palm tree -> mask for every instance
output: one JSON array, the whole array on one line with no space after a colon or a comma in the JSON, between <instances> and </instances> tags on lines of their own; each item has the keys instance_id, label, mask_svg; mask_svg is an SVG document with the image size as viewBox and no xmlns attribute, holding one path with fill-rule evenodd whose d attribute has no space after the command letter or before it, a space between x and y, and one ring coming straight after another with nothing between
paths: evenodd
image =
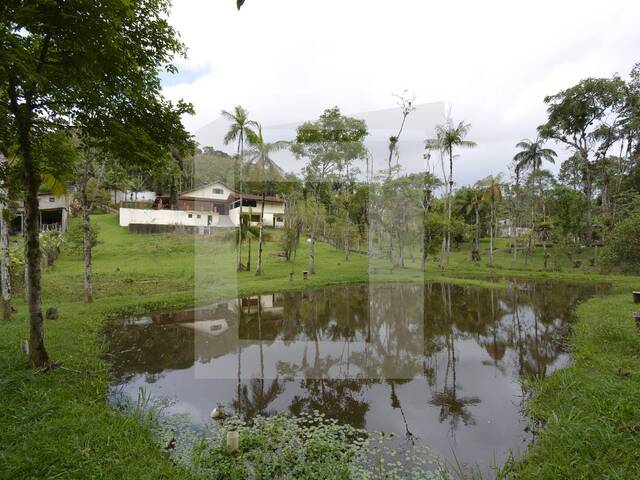
<instances>
[{"instance_id":1,"label":"palm tree","mask_svg":"<svg viewBox=\"0 0 640 480\"><path fill-rule=\"evenodd\" d=\"M449 174L448 178L447 207L448 222L451 223L452 208L453 168L454 148L472 148L476 146L475 142L465 139L471 128L471 124L462 121L455 125L452 119L449 117L444 125L437 125L435 129L436 134L436 138L427 140L427 148L436 148L445 154L449 161ZM446 234L446 251L450 253L451 241L451 233L449 227Z\"/></svg>"},{"instance_id":2,"label":"palm tree","mask_svg":"<svg viewBox=\"0 0 640 480\"><path fill-rule=\"evenodd\" d=\"M502 200L502 193L500 181L500 175L496 176L492 176L487 179L486 186L482 196L482 201L490 206L490 265L493 266L494 240L496 236L497 224L497 209L498 205Z\"/></svg>"},{"instance_id":3,"label":"palm tree","mask_svg":"<svg viewBox=\"0 0 640 480\"><path fill-rule=\"evenodd\" d=\"M475 223L474 246L472 253L472 260L476 261L480 259L480 236L481 232L480 211L482 204L482 192L477 188L465 188L460 192L461 194L460 198L461 202L460 209L465 217L474 216Z\"/></svg>"},{"instance_id":4,"label":"palm tree","mask_svg":"<svg viewBox=\"0 0 640 480\"><path fill-rule=\"evenodd\" d=\"M259 233L258 261L257 262L256 275L261 275L262 271L263 234L264 226L264 207L267 188L267 184L275 178L282 176L282 170L270 157L271 153L287 148L291 142L283 141L278 141L271 143L264 140L261 126L258 125L258 133L250 132L248 138L252 147L249 153L251 162L257 167L257 171L262 187L262 196Z\"/></svg>"},{"instance_id":5,"label":"palm tree","mask_svg":"<svg viewBox=\"0 0 640 480\"><path fill-rule=\"evenodd\" d=\"M231 123L224 139L225 146L233 141L237 141L237 152L239 164L239 198L240 196L239 216L240 222L242 222L243 204L243 167L244 145L249 135L255 134L253 129L259 126L256 122L248 118L248 111L239 105L235 107L233 112L222 110L221 115ZM242 237L239 233L238 238L237 265L237 271L243 270L242 261Z\"/></svg>"},{"instance_id":6,"label":"palm tree","mask_svg":"<svg viewBox=\"0 0 640 480\"><path fill-rule=\"evenodd\" d=\"M543 143L539 138L535 142L528 139L524 139L516 145L516 148L522 149L513 157L516 163L516 174L518 175L522 172L530 168L536 173L541 167L544 160L554 164L557 156L556 152L554 150L543 147Z\"/></svg>"},{"instance_id":7,"label":"palm tree","mask_svg":"<svg viewBox=\"0 0 640 480\"><path fill-rule=\"evenodd\" d=\"M515 146L521 150L514 156L516 177L519 179L521 173L529 169L531 169L535 179L544 161L554 164L557 156L556 152L552 149L544 148L542 140L538 137L535 142L528 139L524 139ZM532 204L531 217L531 227L533 232L534 223L535 209ZM540 200L542 201L541 182L538 185L538 192ZM529 243L533 236L529 235Z\"/></svg>"},{"instance_id":8,"label":"palm tree","mask_svg":"<svg viewBox=\"0 0 640 480\"><path fill-rule=\"evenodd\" d=\"M556 152L551 149L543 147L543 142L539 139L532 141L527 138L516 144L516 148L522 149L514 156L516 176L519 177L523 171L530 169L535 176L540 170L544 161L554 164L557 156ZM539 191L540 196L541 198L541 192Z\"/></svg>"}]
</instances>

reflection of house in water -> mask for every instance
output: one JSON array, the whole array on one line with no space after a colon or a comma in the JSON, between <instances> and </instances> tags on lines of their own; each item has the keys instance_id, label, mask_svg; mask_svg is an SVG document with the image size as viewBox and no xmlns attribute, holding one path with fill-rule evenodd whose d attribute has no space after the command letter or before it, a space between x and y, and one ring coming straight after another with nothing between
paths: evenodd
<instances>
[{"instance_id":1,"label":"reflection of house in water","mask_svg":"<svg viewBox=\"0 0 640 480\"><path fill-rule=\"evenodd\" d=\"M210 335L216 336L220 335L224 333L229 329L229 325L225 319L216 319L212 320L202 320L195 322L184 323L178 324L179 327L192 329L198 333L202 333Z\"/></svg>"},{"instance_id":2,"label":"reflection of house in water","mask_svg":"<svg viewBox=\"0 0 640 480\"><path fill-rule=\"evenodd\" d=\"M275 293L274 294L262 295L242 298L241 302L243 314L252 314L257 313L259 308L263 315L284 314L284 295Z\"/></svg>"},{"instance_id":3,"label":"reflection of house in water","mask_svg":"<svg viewBox=\"0 0 640 480\"><path fill-rule=\"evenodd\" d=\"M273 340L281 331L285 317L285 298L283 294L269 294L242 298L241 301L240 338L243 340Z\"/></svg>"},{"instance_id":4,"label":"reflection of house in water","mask_svg":"<svg viewBox=\"0 0 640 480\"><path fill-rule=\"evenodd\" d=\"M192 330L197 334L203 334L215 337L222 335L229 330L231 324L235 324L235 315L229 307L228 302L222 302L213 306L187 310L156 316L156 322L165 324L166 321L180 328Z\"/></svg>"}]
</instances>

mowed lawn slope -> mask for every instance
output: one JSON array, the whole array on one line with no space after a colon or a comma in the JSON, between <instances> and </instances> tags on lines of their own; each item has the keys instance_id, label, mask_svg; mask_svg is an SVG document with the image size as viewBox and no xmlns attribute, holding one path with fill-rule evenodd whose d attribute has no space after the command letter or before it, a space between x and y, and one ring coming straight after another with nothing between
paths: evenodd
<instances>
[{"instance_id":1,"label":"mowed lawn slope","mask_svg":"<svg viewBox=\"0 0 640 480\"><path fill-rule=\"evenodd\" d=\"M258 277L252 272L235 273L235 252L230 241L173 234L153 235L130 235L117 224L117 215L97 215L91 220L100 227L100 244L94 249L95 302L89 306L83 303L81 256L65 252L43 275L43 308L54 306L60 311L58 320L46 321L46 341L52 359L62 362L62 367L47 373L32 372L19 348L20 340L28 337L25 304L16 297L17 314L11 322L0 322L0 478L189 478L189 473L174 467L165 453L155 444L147 428L137 420L112 411L106 397L109 376L101 330L109 319L126 315L189 306L195 302L243 294L301 288L329 284L374 281L451 281L490 287L504 277L516 276L583 281L606 281L613 285L611 294L593 299L580 306L573 341L576 360L574 365L537 384L538 393L530 405L531 414L545 426L523 462L517 464L513 472L519 478L640 478L640 338L630 315L634 309L629 291L640 286L638 277L606 276L587 266L576 270L565 256L553 257L549 266L555 271L544 271L542 253L538 251L525 269L521 258L514 262L502 240L493 268L489 268L485 243L480 265L469 263L467 244L453 252L445 276L439 272L434 257L429 260L426 276L420 272L417 254L407 259L407 269L390 271L385 259L374 260L375 274L367 274L367 256L352 254L347 262L344 252L324 244L318 244L317 273L304 282L301 274L307 267L307 243L302 241L294 267L294 280L290 281L291 264L280 258L276 232L266 245L264 274ZM256 264L257 241L252 242L252 267ZM586 250L580 257L585 266L592 253Z\"/></svg>"}]
</instances>

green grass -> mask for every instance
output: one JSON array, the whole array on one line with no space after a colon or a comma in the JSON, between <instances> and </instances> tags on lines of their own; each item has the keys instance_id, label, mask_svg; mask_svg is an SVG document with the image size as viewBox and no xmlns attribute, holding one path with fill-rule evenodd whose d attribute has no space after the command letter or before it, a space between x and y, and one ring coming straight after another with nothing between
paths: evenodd
<instances>
[{"instance_id":1,"label":"green grass","mask_svg":"<svg viewBox=\"0 0 640 480\"><path fill-rule=\"evenodd\" d=\"M11 322L0 322L0 478L188 478L188 473L173 466L168 457L156 446L147 427L135 419L112 411L105 396L109 377L101 331L108 319L127 314L189 306L196 302L244 294L287 289L300 289L319 285L375 281L447 281L483 286L501 286L500 279L506 277L548 278L613 284L612 294L593 299L580 306L574 334L575 364L535 385L538 393L529 405L531 415L544 426L525 459L514 468L518 478L640 478L640 336L633 324L631 290L640 285L638 277L602 275L596 267L587 267L592 252L586 250L577 256L585 266L576 270L564 255L550 258L550 272L543 269L542 251L536 252L525 269L521 257L515 262L506 250L506 241L500 241L493 268L488 267L487 243L483 243L483 259L478 266L469 262L467 244L453 252L445 274L439 272L435 258L430 258L426 276L420 271L417 258L408 260L406 269L390 272L382 259L374 261L379 273L368 276L366 256L352 254L347 262L344 253L324 244L318 244L317 273L304 282L300 275L307 267L307 243L302 243L294 268L294 281L289 280L290 263L277 256L278 242L268 242L265 252L265 273L258 277L251 272L235 273L233 251L227 242L181 235L129 235L118 224L115 214L92 217L100 229L101 244L94 250L95 302L89 306L82 302L82 259L65 252L43 276L43 307L56 306L61 318L46 322L46 340L51 358L62 362L62 367L46 374L31 371L18 343L29 336L24 301L16 299L17 314ZM252 264L255 268L257 245L252 243Z\"/></svg>"},{"instance_id":2,"label":"green grass","mask_svg":"<svg viewBox=\"0 0 640 480\"><path fill-rule=\"evenodd\" d=\"M633 306L629 287L616 288L610 295L594 299L579 306L578 313L579 320L575 326L572 341L574 364L558 372L536 385L536 395L528 406L529 414L543 425L536 443L516 470L520 478L583 478L634 479L640 478L640 330L635 326L632 318Z\"/></svg>"}]
</instances>

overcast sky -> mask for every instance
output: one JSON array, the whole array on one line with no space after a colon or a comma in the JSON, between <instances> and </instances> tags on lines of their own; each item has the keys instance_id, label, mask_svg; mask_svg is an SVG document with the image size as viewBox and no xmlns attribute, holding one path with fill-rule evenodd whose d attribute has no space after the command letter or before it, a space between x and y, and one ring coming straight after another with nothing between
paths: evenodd
<instances>
[{"instance_id":1,"label":"overcast sky","mask_svg":"<svg viewBox=\"0 0 640 480\"><path fill-rule=\"evenodd\" d=\"M570 86L583 78L620 74L625 78L635 62L640 62L640 3L636 0L619 1L563 0L516 1L336 0L248 0L240 12L236 11L235 0L175 0L170 18L189 50L188 59L178 59L179 75L163 76L166 96L174 100L182 98L194 104L197 115L184 118L186 127L194 133L219 117L219 111L240 104L250 111L251 117L268 126L316 118L326 108L337 105L347 114L391 108L396 104L392 94L408 90L415 93L417 103L448 102L454 120L464 120L474 125L469 138L479 143L474 151L464 151L456 163L457 184L470 183L489 174L504 171L515 153L514 145L523 138L535 136L535 127L545 120L544 96ZM565 157L561 146L557 152Z\"/></svg>"}]
</instances>

